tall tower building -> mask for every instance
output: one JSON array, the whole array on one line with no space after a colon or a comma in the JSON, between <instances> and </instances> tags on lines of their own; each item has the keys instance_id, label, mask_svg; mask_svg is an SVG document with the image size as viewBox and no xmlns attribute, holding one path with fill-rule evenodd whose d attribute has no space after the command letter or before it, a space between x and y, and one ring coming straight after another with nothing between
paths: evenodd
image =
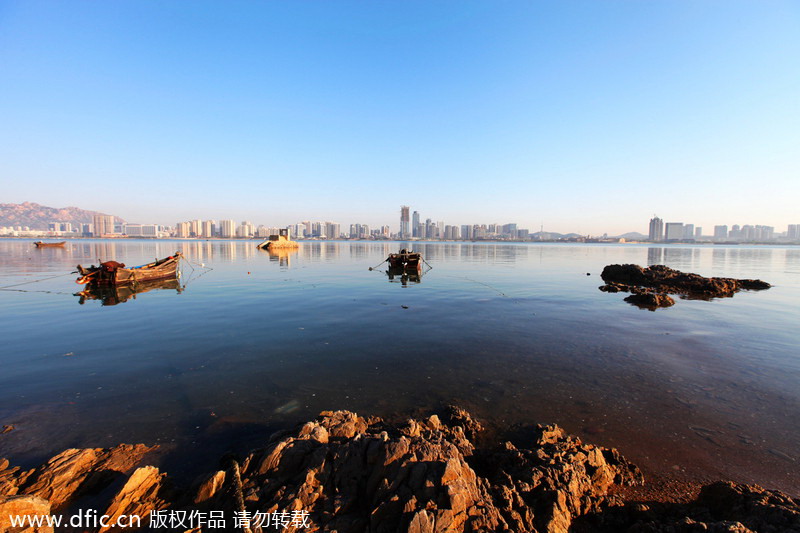
<instances>
[{"instance_id":1,"label":"tall tower building","mask_svg":"<svg viewBox=\"0 0 800 533\"><path fill-rule=\"evenodd\" d=\"M654 215L654 217L650 220L649 231L649 241L656 242L664 240L664 225L663 220Z\"/></svg>"},{"instance_id":2,"label":"tall tower building","mask_svg":"<svg viewBox=\"0 0 800 533\"><path fill-rule=\"evenodd\" d=\"M407 206L401 206L400 227L400 236L402 239L406 239L410 237L410 208Z\"/></svg>"},{"instance_id":3,"label":"tall tower building","mask_svg":"<svg viewBox=\"0 0 800 533\"><path fill-rule=\"evenodd\" d=\"M420 226L420 215L418 211L414 211L412 219L412 236L416 238L420 237L419 224Z\"/></svg>"}]
</instances>

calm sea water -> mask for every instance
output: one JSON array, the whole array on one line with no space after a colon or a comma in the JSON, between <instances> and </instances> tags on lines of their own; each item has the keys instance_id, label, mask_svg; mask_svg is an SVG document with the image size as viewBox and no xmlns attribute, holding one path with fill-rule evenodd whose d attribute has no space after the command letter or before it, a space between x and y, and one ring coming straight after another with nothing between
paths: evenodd
<instances>
[{"instance_id":1,"label":"calm sea water","mask_svg":"<svg viewBox=\"0 0 800 533\"><path fill-rule=\"evenodd\" d=\"M616 447L646 470L697 479L732 478L800 494L800 306L800 247L414 243L433 267L417 282L389 278L383 270L369 271L400 243L310 242L281 257L257 250L253 241L70 241L64 249L35 249L30 241L4 240L0 242L0 286L44 280L0 291L0 326L4 343L0 357L0 424L12 424L16 430L0 436L0 455L29 465L71 446L108 446L121 442L162 443L165 465L178 472L190 463L209 471L223 452L255 447L274 429L293 425L329 408L401 418L458 403L497 428L519 423L554 422L592 442ZM674 307L651 312L627 305L622 295L598 292L602 267L612 263L661 264L710 276L761 278L775 285L772 289L714 301L678 300ZM72 295L81 289L70 275L47 279L103 259L137 265L178 250L198 266L184 265L181 289L155 288L113 305Z\"/></svg>"}]
</instances>

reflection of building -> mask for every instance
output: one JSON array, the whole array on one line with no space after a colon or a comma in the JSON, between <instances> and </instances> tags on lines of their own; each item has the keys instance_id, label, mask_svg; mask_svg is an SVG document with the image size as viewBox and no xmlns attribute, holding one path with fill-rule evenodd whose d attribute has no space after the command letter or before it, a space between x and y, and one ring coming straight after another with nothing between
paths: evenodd
<instances>
[{"instance_id":1,"label":"reflection of building","mask_svg":"<svg viewBox=\"0 0 800 533\"><path fill-rule=\"evenodd\" d=\"M410 219L409 212L410 208L407 206L401 206L400 229L400 237L405 239L410 237Z\"/></svg>"},{"instance_id":2,"label":"reflection of building","mask_svg":"<svg viewBox=\"0 0 800 533\"><path fill-rule=\"evenodd\" d=\"M647 262L648 266L653 265L663 264L664 248L658 247L649 247L648 249Z\"/></svg>"},{"instance_id":3,"label":"reflection of building","mask_svg":"<svg viewBox=\"0 0 800 533\"><path fill-rule=\"evenodd\" d=\"M650 221L649 232L649 240L655 242L663 240L664 236L663 230L664 230L663 224L663 220L659 218L654 216Z\"/></svg>"}]
</instances>

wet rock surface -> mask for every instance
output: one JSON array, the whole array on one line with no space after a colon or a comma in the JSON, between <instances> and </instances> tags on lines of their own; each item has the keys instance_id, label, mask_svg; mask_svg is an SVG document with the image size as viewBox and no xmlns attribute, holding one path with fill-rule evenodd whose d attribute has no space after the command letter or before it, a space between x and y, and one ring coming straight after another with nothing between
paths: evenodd
<instances>
[{"instance_id":1,"label":"wet rock surface","mask_svg":"<svg viewBox=\"0 0 800 533\"><path fill-rule=\"evenodd\" d=\"M224 512L230 530L255 531L259 528L234 528L233 513L304 512L305 525L289 522L282 531L391 532L427 533L446 532L689 531L789 531L800 526L800 502L783 494L731 483L717 483L704 487L696 501L686 504L652 504L624 501L613 494L615 487L643 483L642 473L615 450L584 443L557 426L534 426L514 442L484 442L482 425L462 409L452 408L446 413L393 426L378 418L366 418L347 411L323 412L316 420L274 435L265 446L243 457L229 457L191 488L170 487L168 476L146 462L153 447L124 445L108 449L66 450L37 469L23 471L0 459L0 515L12 509L41 513L93 508L112 517L134 514L142 517L145 531L150 513L165 510ZM112 528L98 528L91 531L116 531ZM1 522L0 531L12 531Z\"/></svg>"},{"instance_id":2,"label":"wet rock surface","mask_svg":"<svg viewBox=\"0 0 800 533\"><path fill-rule=\"evenodd\" d=\"M598 288L602 291L611 293L624 292L633 293L625 301L643 308L653 310L674 305L674 301L668 294L677 294L684 298L709 300L715 298L731 297L740 290L764 290L770 288L770 284L761 280L724 278L708 278L692 273L686 273L661 265L653 265L646 268L632 264L616 264L606 266L600 276L606 284Z\"/></svg>"}]
</instances>

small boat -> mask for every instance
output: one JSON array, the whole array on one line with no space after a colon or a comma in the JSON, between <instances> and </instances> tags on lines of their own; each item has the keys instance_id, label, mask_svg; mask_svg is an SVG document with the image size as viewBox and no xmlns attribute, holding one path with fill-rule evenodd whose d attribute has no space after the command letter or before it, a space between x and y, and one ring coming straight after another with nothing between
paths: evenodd
<instances>
[{"instance_id":1,"label":"small boat","mask_svg":"<svg viewBox=\"0 0 800 533\"><path fill-rule=\"evenodd\" d=\"M177 268L182 257L181 252L177 252L173 255L141 266L126 268L125 264L114 261L102 262L97 268L93 265L87 269L78 264L77 269L81 276L75 282L79 284L118 285L148 281L175 278L179 277Z\"/></svg>"},{"instance_id":2,"label":"small boat","mask_svg":"<svg viewBox=\"0 0 800 533\"><path fill-rule=\"evenodd\" d=\"M56 242L48 242L36 241L33 243L37 248L50 247L64 247L66 243L66 241Z\"/></svg>"},{"instance_id":3,"label":"small boat","mask_svg":"<svg viewBox=\"0 0 800 533\"><path fill-rule=\"evenodd\" d=\"M282 249L295 249L299 247L299 243L290 239L289 233L288 229L279 229L279 234L275 235L271 235L268 239L257 245L258 250L259 249L272 251Z\"/></svg>"},{"instance_id":4,"label":"small boat","mask_svg":"<svg viewBox=\"0 0 800 533\"><path fill-rule=\"evenodd\" d=\"M423 261L421 254L422 253L410 251L402 248L399 253L393 253L389 255L387 259L390 269L408 271L421 271Z\"/></svg>"}]
</instances>

